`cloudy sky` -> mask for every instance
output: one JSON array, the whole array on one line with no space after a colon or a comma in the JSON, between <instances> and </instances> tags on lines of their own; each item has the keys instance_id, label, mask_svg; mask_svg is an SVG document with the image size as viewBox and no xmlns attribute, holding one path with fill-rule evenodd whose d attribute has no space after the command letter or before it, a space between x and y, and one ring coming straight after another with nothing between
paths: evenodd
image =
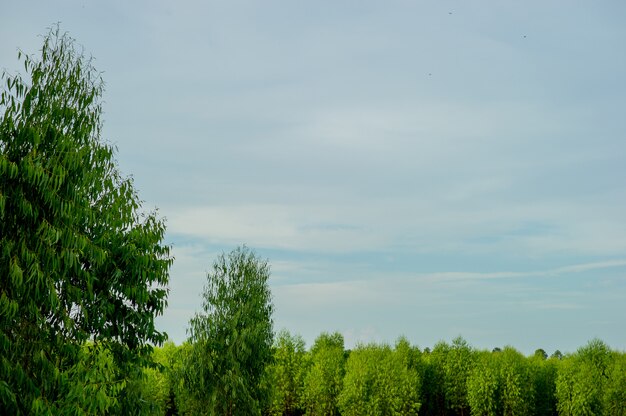
<instances>
[{"instance_id":1,"label":"cloudy sky","mask_svg":"<svg viewBox=\"0 0 626 416\"><path fill-rule=\"evenodd\" d=\"M47 27L56 22L92 55L107 84L104 100L104 138L118 145L117 159L124 173L132 175L146 208L158 207L168 224L167 240L177 258L172 269L168 310L158 322L177 344L185 340L188 319L201 308L201 292L216 254L245 243L271 262L276 326L302 335L309 345L323 331L341 331L349 348L359 342L392 342L402 333L422 348L461 335L478 348L512 345L528 354L536 349L572 351L597 336L616 349L626 349L626 57L626 3L619 1L405 1L191 1L0 0L0 67L13 72L19 67L17 48L36 54Z\"/></svg>"}]
</instances>

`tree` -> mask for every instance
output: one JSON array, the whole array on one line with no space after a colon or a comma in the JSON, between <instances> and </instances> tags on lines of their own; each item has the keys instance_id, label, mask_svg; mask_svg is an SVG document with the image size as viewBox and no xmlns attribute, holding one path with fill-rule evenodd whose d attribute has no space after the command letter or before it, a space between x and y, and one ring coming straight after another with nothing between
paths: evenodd
<instances>
[{"instance_id":1,"label":"tree","mask_svg":"<svg viewBox=\"0 0 626 416\"><path fill-rule=\"evenodd\" d=\"M303 413L302 404L302 399L304 387L304 379L308 366L304 340L298 335L291 335L287 330L283 330L278 334L274 349L274 362L269 366L268 370L270 382L272 386L272 397L270 413L276 415L294 415Z\"/></svg>"},{"instance_id":2,"label":"tree","mask_svg":"<svg viewBox=\"0 0 626 416\"><path fill-rule=\"evenodd\" d=\"M96 362L112 360L121 383L130 369L147 364L152 344L161 344L167 336L155 328L154 319L166 306L168 272L172 259L167 245L163 245L164 223L155 212L142 213L141 204L131 179L122 177L114 158L114 149L100 138L103 81L88 59L78 52L73 39L55 27L45 37L39 60L18 52L29 80L3 73L2 80L7 87L0 98L0 317L0 414L58 413L58 404L78 387L94 382L98 377L79 378L85 358L82 344L92 339ZM111 398L100 410L112 409L117 399ZM118 405L127 397L122 388Z\"/></svg>"},{"instance_id":3,"label":"tree","mask_svg":"<svg viewBox=\"0 0 626 416\"><path fill-rule=\"evenodd\" d=\"M416 415L421 405L419 397L420 389L420 380L417 365L417 355L406 339L402 338L397 341L395 351L386 345L381 345L372 344L359 346L351 352L346 364L346 370L343 389L339 397L339 404L342 415Z\"/></svg>"},{"instance_id":4,"label":"tree","mask_svg":"<svg viewBox=\"0 0 626 416\"><path fill-rule=\"evenodd\" d=\"M604 388L608 379L607 375L612 359L612 353L606 344L595 338L585 346L578 349L574 355L565 357L559 366L556 384L557 408L560 415L569 416L601 414L606 414L603 407L604 403Z\"/></svg>"},{"instance_id":5,"label":"tree","mask_svg":"<svg viewBox=\"0 0 626 416\"><path fill-rule=\"evenodd\" d=\"M536 350L535 349L534 356L540 359L546 360L548 358L548 354L541 348L540 348Z\"/></svg>"},{"instance_id":6,"label":"tree","mask_svg":"<svg viewBox=\"0 0 626 416\"><path fill-rule=\"evenodd\" d=\"M307 415L335 415L339 414L337 399L342 389L345 368L346 354L344 348L344 338L340 333L336 332L332 334L322 333L315 341L310 352L310 367L304 381L304 394L303 398L305 409Z\"/></svg>"},{"instance_id":7,"label":"tree","mask_svg":"<svg viewBox=\"0 0 626 416\"><path fill-rule=\"evenodd\" d=\"M491 416L495 416L502 413L501 387L499 357L502 351L495 353L483 352L478 353L476 362L469 375L467 382L467 396L472 415Z\"/></svg>"},{"instance_id":8,"label":"tree","mask_svg":"<svg viewBox=\"0 0 626 416\"><path fill-rule=\"evenodd\" d=\"M177 410L175 402L175 394L173 382L172 371L175 364L174 360L177 348L172 341L168 341L161 347L155 347L152 354L153 360L157 365L153 367L145 368L141 377L138 381L142 397L147 403L146 409L141 414L154 415L175 414Z\"/></svg>"},{"instance_id":9,"label":"tree","mask_svg":"<svg viewBox=\"0 0 626 416\"><path fill-rule=\"evenodd\" d=\"M346 364L346 371L341 392L338 398L339 407L342 415L348 416L361 415L374 415L391 414L391 406L390 397L384 393L389 390L388 381L384 378L389 375L391 350L387 345L381 346L374 344L356 346L351 352Z\"/></svg>"},{"instance_id":10,"label":"tree","mask_svg":"<svg viewBox=\"0 0 626 416\"><path fill-rule=\"evenodd\" d=\"M559 350L557 350L553 352L553 353L550 357L550 358L560 360L563 358L563 355L561 351Z\"/></svg>"},{"instance_id":11,"label":"tree","mask_svg":"<svg viewBox=\"0 0 626 416\"><path fill-rule=\"evenodd\" d=\"M626 353L622 353L614 352L610 363L607 369L607 375L606 385L604 391L604 410L606 415L615 416L626 416Z\"/></svg>"},{"instance_id":12,"label":"tree","mask_svg":"<svg viewBox=\"0 0 626 416\"><path fill-rule=\"evenodd\" d=\"M421 400L420 396L422 380L423 364L421 358L421 354L418 347L413 347L405 337L401 336L396 342L393 352L394 371L397 376L397 385L392 387L394 399L392 403L397 414L416 414L421 407Z\"/></svg>"},{"instance_id":13,"label":"tree","mask_svg":"<svg viewBox=\"0 0 626 416\"><path fill-rule=\"evenodd\" d=\"M534 385L529 363L523 355L512 347L507 346L498 357L500 361L500 374L502 386L502 406L504 415L521 415L530 414L535 402L534 389Z\"/></svg>"},{"instance_id":14,"label":"tree","mask_svg":"<svg viewBox=\"0 0 626 416\"><path fill-rule=\"evenodd\" d=\"M268 284L270 269L267 261L259 259L254 252L243 246L234 250L227 255L221 254L213 265L213 271L207 274L208 283L203 292L203 313L196 314L190 321L190 338L193 348L188 368L190 372L187 380L189 389L204 406L214 413L226 415L242 415L259 414L266 401L260 383L266 367L272 360L273 329L271 293Z\"/></svg>"},{"instance_id":15,"label":"tree","mask_svg":"<svg viewBox=\"0 0 626 416\"><path fill-rule=\"evenodd\" d=\"M446 415L446 405L444 385L444 380L445 376L444 369L444 363L447 355L450 349L450 345L443 341L441 341L436 344L431 352L424 354L424 363L422 375L423 380L422 382L421 395L423 403L421 409L423 414L430 415L442 416Z\"/></svg>"},{"instance_id":16,"label":"tree","mask_svg":"<svg viewBox=\"0 0 626 416\"><path fill-rule=\"evenodd\" d=\"M473 351L465 339L460 336L453 340L452 344L447 352L443 363L444 377L444 385L446 405L447 409L451 410L454 414L463 416L469 414L469 406L467 400L467 381L473 362Z\"/></svg>"},{"instance_id":17,"label":"tree","mask_svg":"<svg viewBox=\"0 0 626 416\"><path fill-rule=\"evenodd\" d=\"M557 367L560 361L554 358L546 359L544 355L535 353L530 359L535 396L535 415L557 415L556 404L556 387Z\"/></svg>"},{"instance_id":18,"label":"tree","mask_svg":"<svg viewBox=\"0 0 626 416\"><path fill-rule=\"evenodd\" d=\"M170 405L169 414L192 415L199 415L207 412L207 408L200 401L196 399L194 391L190 391L188 387L190 375L194 372L193 354L194 346L188 342L184 342L183 344L177 347L173 351L169 351L167 363L167 373L169 377L171 389L170 396Z\"/></svg>"}]
</instances>

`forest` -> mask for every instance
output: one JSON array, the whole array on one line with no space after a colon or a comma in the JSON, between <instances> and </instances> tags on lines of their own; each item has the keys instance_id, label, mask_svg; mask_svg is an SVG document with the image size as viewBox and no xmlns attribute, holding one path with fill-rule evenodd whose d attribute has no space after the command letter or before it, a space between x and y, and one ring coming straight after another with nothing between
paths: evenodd
<instances>
[{"instance_id":1,"label":"forest","mask_svg":"<svg viewBox=\"0 0 626 416\"><path fill-rule=\"evenodd\" d=\"M123 177L116 164L114 148L100 137L102 78L69 37L56 27L46 35L39 59L20 53L27 76L2 74L3 89L0 104L0 415L86 415L90 414L181 415L455 415L626 415L626 355L595 338L572 354L553 353L550 357L541 348L528 357L510 346L490 351L474 349L462 336L421 350L401 336L393 345L370 343L346 349L341 333L321 333L308 350L302 337L284 330L274 333L269 262L244 245L218 256L207 276L202 309L188 323L188 340L177 346L155 324L155 317L162 314L167 305L169 269L174 260L165 241L165 220L155 211L145 212L131 178Z\"/></svg>"},{"instance_id":2,"label":"forest","mask_svg":"<svg viewBox=\"0 0 626 416\"><path fill-rule=\"evenodd\" d=\"M343 337L338 333L322 333L308 350L301 337L284 330L278 333L272 348L273 360L267 367L259 387L265 400L262 413L274 415L543 415L624 415L626 411L626 354L613 350L596 338L572 354L562 355L557 351L549 357L541 348L528 357L509 346L491 351L474 349L461 337L421 350L402 337L392 346L384 344L362 344L351 350L344 349ZM193 345L187 343L177 346L168 341L163 347L155 348L153 355L162 370L148 369L138 383L143 394L154 406L151 414L201 414L202 407L189 393L184 382Z\"/></svg>"}]
</instances>

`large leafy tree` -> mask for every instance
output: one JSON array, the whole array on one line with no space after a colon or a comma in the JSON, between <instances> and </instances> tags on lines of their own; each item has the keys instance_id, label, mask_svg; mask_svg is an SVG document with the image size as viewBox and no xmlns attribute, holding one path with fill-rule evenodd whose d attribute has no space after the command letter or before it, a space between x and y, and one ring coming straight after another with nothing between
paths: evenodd
<instances>
[{"instance_id":1,"label":"large leafy tree","mask_svg":"<svg viewBox=\"0 0 626 416\"><path fill-rule=\"evenodd\" d=\"M265 369L272 359L273 325L272 318L273 307L268 282L270 271L267 261L258 258L254 252L244 246L234 250L227 255L221 254L213 265L213 271L207 274L208 284L204 290L203 313L196 314L190 321L190 339L193 345L191 359L188 364L188 388L205 408L214 413L226 415L243 415L260 414L267 398L261 384Z\"/></svg>"},{"instance_id":2,"label":"large leafy tree","mask_svg":"<svg viewBox=\"0 0 626 416\"><path fill-rule=\"evenodd\" d=\"M117 368L116 376L122 388L126 369L141 363L153 345L163 342L167 336L155 328L154 317L162 312L166 304L168 271L172 261L168 246L163 244L164 222L154 213L142 213L140 201L131 180L121 175L114 159L114 149L100 138L102 79L89 60L78 52L73 40L55 27L45 36L39 59L18 53L24 65L24 76L2 74L4 88L0 100L0 414L61 413L64 399L99 377L79 377L83 364L93 358L106 369ZM93 352L85 356L83 343L93 340ZM112 399L98 408L103 411L116 405L116 398ZM81 408L81 402L74 402L74 408ZM112 366L105 365L111 359Z\"/></svg>"}]
</instances>

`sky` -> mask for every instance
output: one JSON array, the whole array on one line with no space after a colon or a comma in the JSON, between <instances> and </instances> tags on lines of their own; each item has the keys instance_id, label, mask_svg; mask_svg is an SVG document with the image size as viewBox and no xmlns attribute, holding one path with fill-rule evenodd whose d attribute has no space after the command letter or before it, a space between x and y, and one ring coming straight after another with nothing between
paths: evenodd
<instances>
[{"instance_id":1,"label":"sky","mask_svg":"<svg viewBox=\"0 0 626 416\"><path fill-rule=\"evenodd\" d=\"M393 343L401 334L423 349L462 335L475 348L514 347L527 354L537 350L572 352L596 336L617 350L626 350L626 52L626 3L619 1L483 1L439 0L339 1L77 0L0 0L0 70L18 71L17 49L37 55L48 27L58 22L93 58L107 85L103 98L103 139L117 145L116 157L123 173L131 176L147 211L156 207L167 222L166 241L176 259L170 273L169 306L157 324L176 344L185 341L189 319L202 309L202 290L216 256L245 244L270 263L275 329L302 335L309 347L321 332L342 332L348 349L365 342Z\"/></svg>"}]
</instances>

